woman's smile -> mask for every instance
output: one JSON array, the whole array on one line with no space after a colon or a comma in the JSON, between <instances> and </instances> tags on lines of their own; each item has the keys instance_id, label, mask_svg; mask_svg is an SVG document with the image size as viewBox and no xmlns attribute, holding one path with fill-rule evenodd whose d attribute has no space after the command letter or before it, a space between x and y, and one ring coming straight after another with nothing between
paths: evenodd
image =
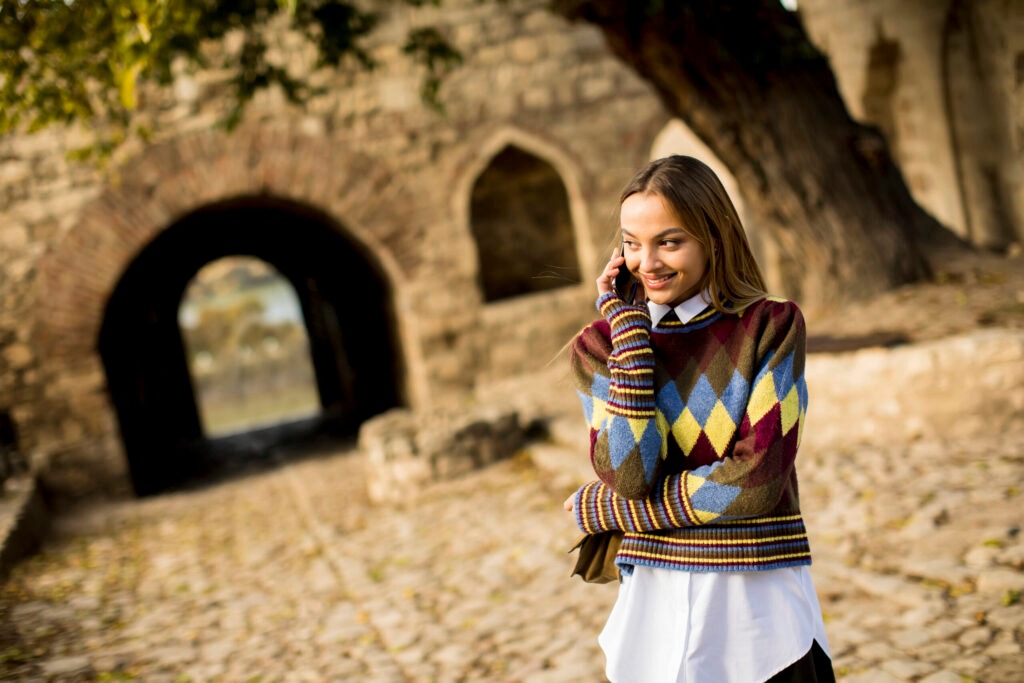
<instances>
[{"instance_id":1,"label":"woman's smile","mask_svg":"<svg viewBox=\"0 0 1024 683\"><path fill-rule=\"evenodd\" d=\"M641 278L647 288L654 289L659 289L667 286L669 282L675 275L675 273L670 273L668 274L655 276L651 275L641 275Z\"/></svg>"}]
</instances>

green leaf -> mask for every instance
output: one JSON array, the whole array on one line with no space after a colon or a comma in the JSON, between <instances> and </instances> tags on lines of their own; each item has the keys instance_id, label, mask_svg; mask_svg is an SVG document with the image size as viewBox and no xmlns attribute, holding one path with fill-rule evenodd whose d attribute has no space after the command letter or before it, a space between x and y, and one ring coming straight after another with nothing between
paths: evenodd
<instances>
[{"instance_id":1,"label":"green leaf","mask_svg":"<svg viewBox=\"0 0 1024 683\"><path fill-rule=\"evenodd\" d=\"M123 107L128 110L133 110L137 107L136 86L138 75L142 68L142 64L137 62L129 66L120 76L120 84L119 88L120 100Z\"/></svg>"},{"instance_id":2,"label":"green leaf","mask_svg":"<svg viewBox=\"0 0 1024 683\"><path fill-rule=\"evenodd\" d=\"M439 93L443 78L462 63L462 56L434 27L426 27L411 31L402 49L404 53L426 68L427 74L421 87L421 98L432 108L438 111L443 111L443 106L440 100Z\"/></svg>"}]
</instances>

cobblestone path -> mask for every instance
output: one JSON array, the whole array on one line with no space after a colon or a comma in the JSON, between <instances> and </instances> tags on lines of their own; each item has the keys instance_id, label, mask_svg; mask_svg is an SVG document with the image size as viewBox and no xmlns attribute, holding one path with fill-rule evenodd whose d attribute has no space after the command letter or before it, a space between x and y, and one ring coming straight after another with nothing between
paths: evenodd
<instances>
[{"instance_id":1,"label":"cobblestone path","mask_svg":"<svg viewBox=\"0 0 1024 683\"><path fill-rule=\"evenodd\" d=\"M61 517L43 553L19 565L3 589L0 611L0 679L31 681L418 681L602 681L603 659L595 640L615 595L615 586L587 585L568 577L573 558L565 553L577 535L560 505L578 471L579 453L550 444L464 478L431 487L419 501L400 509L370 506L363 495L363 457L357 452L337 453L201 489L144 500L101 504ZM1021 537L1024 433L957 442L920 441L908 445L801 454L801 488L816 557L812 572L821 596L837 672L845 683L904 681L1009 683L1024 680L1024 603L1024 542Z\"/></svg>"}]
</instances>

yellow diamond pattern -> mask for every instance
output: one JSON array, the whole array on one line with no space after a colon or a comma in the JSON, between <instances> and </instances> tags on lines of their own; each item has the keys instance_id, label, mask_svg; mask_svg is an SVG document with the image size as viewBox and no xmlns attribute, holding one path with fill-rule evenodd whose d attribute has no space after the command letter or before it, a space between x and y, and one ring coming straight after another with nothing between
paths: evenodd
<instances>
[{"instance_id":1,"label":"yellow diamond pattern","mask_svg":"<svg viewBox=\"0 0 1024 683\"><path fill-rule=\"evenodd\" d=\"M786 435L790 430L798 421L800 411L798 395L795 384L781 403L781 434Z\"/></svg>"},{"instance_id":2,"label":"yellow diamond pattern","mask_svg":"<svg viewBox=\"0 0 1024 683\"><path fill-rule=\"evenodd\" d=\"M756 425L764 415L772 409L777 401L774 380L772 374L769 372L761 379L751 392L747 407L747 412L750 418L750 422L751 426Z\"/></svg>"},{"instance_id":3,"label":"yellow diamond pattern","mask_svg":"<svg viewBox=\"0 0 1024 683\"><path fill-rule=\"evenodd\" d=\"M673 435L683 451L687 456L691 452L698 438L701 431L701 426L687 406L682 413L672 426L672 431Z\"/></svg>"},{"instance_id":4,"label":"yellow diamond pattern","mask_svg":"<svg viewBox=\"0 0 1024 683\"><path fill-rule=\"evenodd\" d=\"M720 516L720 514L712 512L701 510L696 510L695 508L694 512L696 516L697 516L701 523L711 523Z\"/></svg>"},{"instance_id":5,"label":"yellow diamond pattern","mask_svg":"<svg viewBox=\"0 0 1024 683\"><path fill-rule=\"evenodd\" d=\"M720 457L724 455L724 451L735 431L736 426L723 403L719 399L708 417L707 423L704 428L706 435Z\"/></svg>"}]
</instances>

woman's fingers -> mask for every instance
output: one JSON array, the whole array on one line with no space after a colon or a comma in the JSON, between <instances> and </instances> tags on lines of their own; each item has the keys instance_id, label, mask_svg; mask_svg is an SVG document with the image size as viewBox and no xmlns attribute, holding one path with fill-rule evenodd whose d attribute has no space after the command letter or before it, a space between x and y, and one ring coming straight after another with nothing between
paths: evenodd
<instances>
[{"instance_id":1,"label":"woman's fingers","mask_svg":"<svg viewBox=\"0 0 1024 683\"><path fill-rule=\"evenodd\" d=\"M619 272L620 268L624 266L625 258L616 252L612 257L599 277L596 282L599 296L614 291L615 279Z\"/></svg>"}]
</instances>

